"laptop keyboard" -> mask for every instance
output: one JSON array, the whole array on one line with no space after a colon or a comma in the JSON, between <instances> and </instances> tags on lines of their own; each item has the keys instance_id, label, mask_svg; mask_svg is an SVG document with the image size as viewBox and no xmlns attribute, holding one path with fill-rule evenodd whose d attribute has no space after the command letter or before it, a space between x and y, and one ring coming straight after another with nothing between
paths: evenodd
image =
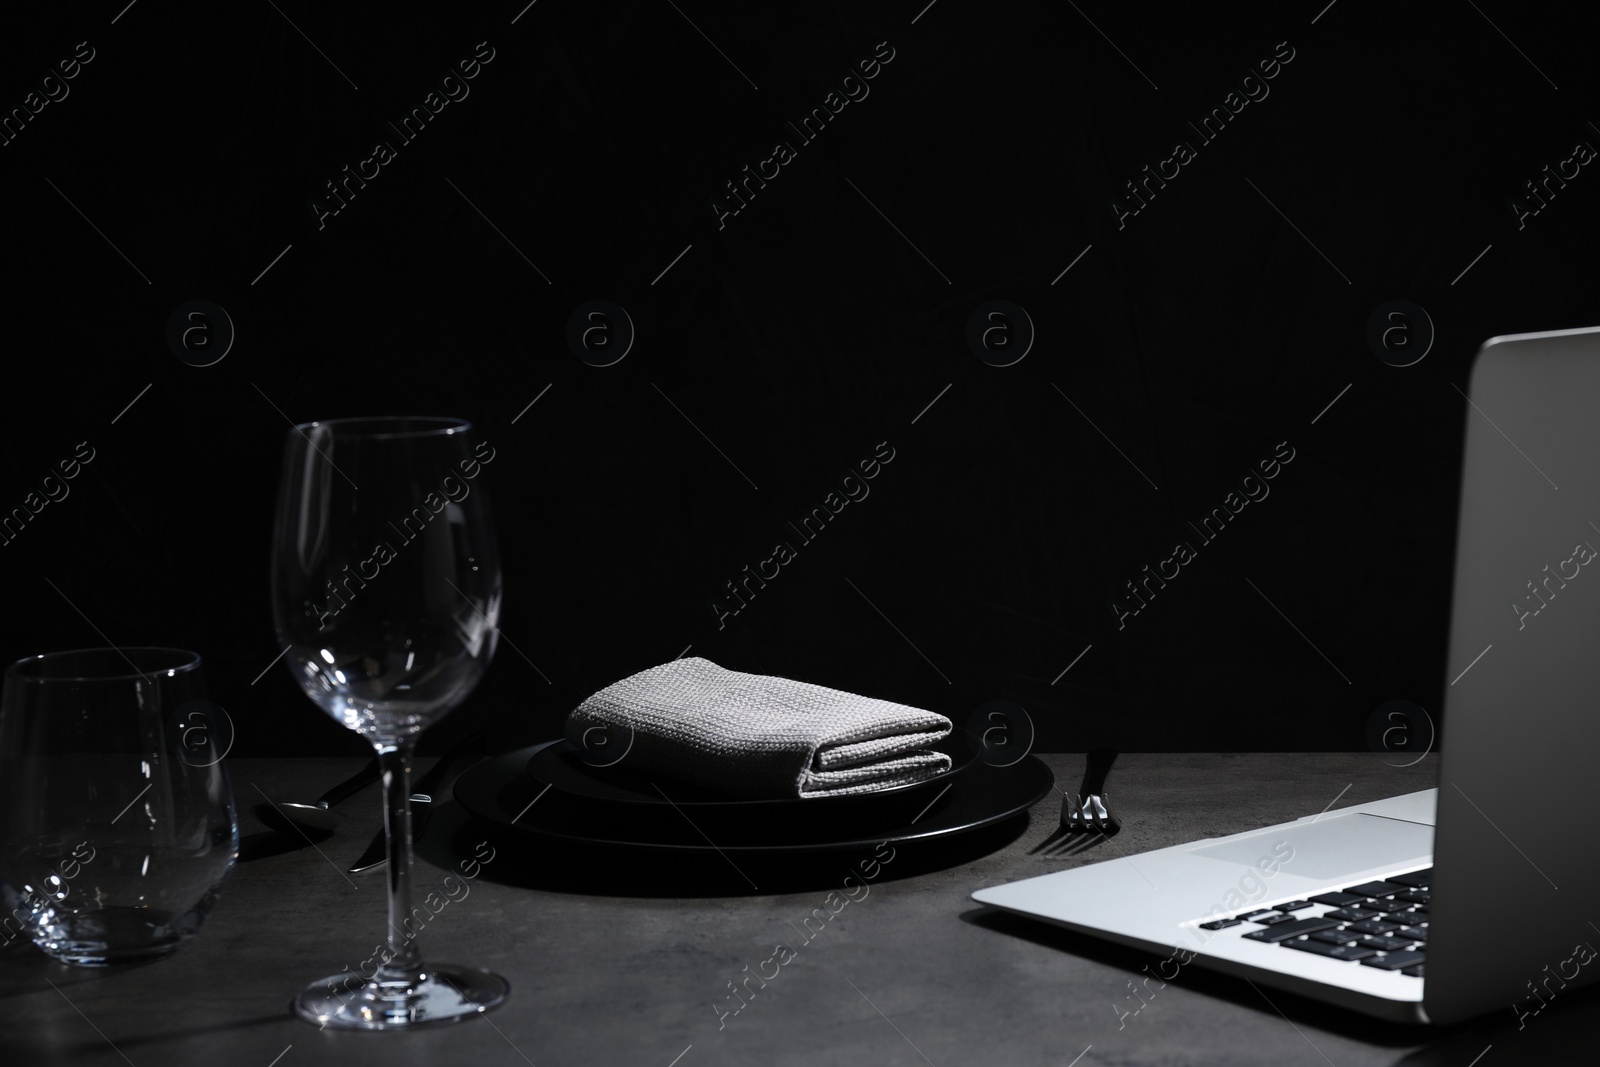
<instances>
[{"instance_id":1,"label":"laptop keyboard","mask_svg":"<svg viewBox=\"0 0 1600 1067\"><path fill-rule=\"evenodd\" d=\"M1239 926L1255 927L1241 932L1241 939L1311 953L1337 961L1353 962L1414 977L1423 977L1428 926L1429 889L1432 867L1354 886L1198 924L1202 930L1219 930Z\"/></svg>"}]
</instances>

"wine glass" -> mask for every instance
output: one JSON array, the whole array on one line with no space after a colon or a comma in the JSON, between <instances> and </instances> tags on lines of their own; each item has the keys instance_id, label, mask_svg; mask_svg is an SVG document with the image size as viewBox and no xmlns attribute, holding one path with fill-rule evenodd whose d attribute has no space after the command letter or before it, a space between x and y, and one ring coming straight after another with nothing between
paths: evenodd
<instances>
[{"instance_id":1,"label":"wine glass","mask_svg":"<svg viewBox=\"0 0 1600 1067\"><path fill-rule=\"evenodd\" d=\"M495 453L466 420L432 417L380 417L324 420L296 425L286 439L275 521L271 581L275 627L289 669L312 702L375 745L380 762L387 842L388 921L384 944L364 968L332 975L312 983L293 1001L297 1015L325 1027L360 1030L409 1029L467 1018L502 1003L508 988L503 978L482 969L423 963L412 929L410 775L416 737L468 696L487 668L497 645L502 580L488 497L478 475Z\"/></svg>"}]
</instances>

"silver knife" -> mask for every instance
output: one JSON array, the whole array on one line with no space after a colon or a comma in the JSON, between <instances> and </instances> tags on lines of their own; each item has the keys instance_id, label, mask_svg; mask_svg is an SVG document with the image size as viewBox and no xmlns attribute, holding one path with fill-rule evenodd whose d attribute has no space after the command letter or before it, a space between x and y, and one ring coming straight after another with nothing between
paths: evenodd
<instances>
[{"instance_id":1,"label":"silver knife","mask_svg":"<svg viewBox=\"0 0 1600 1067\"><path fill-rule=\"evenodd\" d=\"M421 840L431 814L433 795L444 774L459 755L484 737L481 731L466 736L440 757L429 770L415 782L415 791L410 796L412 841ZM352 873L359 873L383 867L387 861L387 844L386 831L381 828L360 856L348 870Z\"/></svg>"}]
</instances>

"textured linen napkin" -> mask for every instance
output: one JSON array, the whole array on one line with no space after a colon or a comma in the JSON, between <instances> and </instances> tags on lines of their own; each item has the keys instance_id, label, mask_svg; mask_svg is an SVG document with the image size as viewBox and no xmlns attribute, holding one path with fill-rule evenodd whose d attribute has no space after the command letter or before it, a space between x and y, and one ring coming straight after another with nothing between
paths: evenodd
<instances>
[{"instance_id":1,"label":"textured linen napkin","mask_svg":"<svg viewBox=\"0 0 1600 1067\"><path fill-rule=\"evenodd\" d=\"M653 667L618 681L587 698L566 718L567 739L581 751L586 730L608 726L609 743L632 744L618 766L696 784L746 798L818 797L865 793L924 780L950 769L952 758L931 748L953 729L950 720L937 713L789 679L727 670L703 658L691 657Z\"/></svg>"}]
</instances>

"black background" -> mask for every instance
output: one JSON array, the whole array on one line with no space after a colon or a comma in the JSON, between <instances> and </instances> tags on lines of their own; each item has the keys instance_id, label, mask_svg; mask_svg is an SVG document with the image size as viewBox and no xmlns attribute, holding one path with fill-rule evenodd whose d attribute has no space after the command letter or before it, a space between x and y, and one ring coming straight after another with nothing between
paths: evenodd
<instances>
[{"instance_id":1,"label":"black background","mask_svg":"<svg viewBox=\"0 0 1600 1067\"><path fill-rule=\"evenodd\" d=\"M267 594L268 543L279 453L291 421L386 412L470 417L499 453L487 471L506 563L504 642L485 683L429 742L487 723L499 748L546 738L586 693L685 650L739 670L778 673L940 710L959 720L996 696L1026 707L1046 749L1361 749L1372 710L1395 698L1439 710L1466 377L1475 348L1493 334L1595 325L1594 227L1600 192L1587 166L1521 228L1507 201L1595 130L1592 16L1495 2L1394 6L1353 0L1199 6L938 2L747 5L704 0L414 6L110 2L7 12L0 105L8 110L83 39L96 56L0 153L6 214L4 510L12 509L85 439L96 458L1 550L5 657L104 643L190 646L206 656L212 694L238 725L237 754L357 752L363 743L318 713L278 664ZM882 441L895 459L721 629L711 603ZM626 307L638 336L625 360L603 369L580 361L564 340L573 308L597 297ZM167 346L167 317L192 298L224 306L238 337L220 364L190 367ZM996 368L967 347L967 317L991 298L1022 305L1038 333L1026 359ZM1438 336L1421 363L1391 367L1365 340L1372 310L1401 297L1427 309ZM1212 545L1186 530L1284 440L1296 456ZM409 145L387 130L482 40L495 56ZM884 40L895 55L810 145L787 129ZM1210 145L1188 129L1282 42L1294 56ZM1199 556L1120 630L1110 600L1184 538ZM1120 228L1109 201L1182 138L1198 156ZM720 229L710 201L782 138L798 156ZM309 202L383 138L398 156L320 228Z\"/></svg>"}]
</instances>

